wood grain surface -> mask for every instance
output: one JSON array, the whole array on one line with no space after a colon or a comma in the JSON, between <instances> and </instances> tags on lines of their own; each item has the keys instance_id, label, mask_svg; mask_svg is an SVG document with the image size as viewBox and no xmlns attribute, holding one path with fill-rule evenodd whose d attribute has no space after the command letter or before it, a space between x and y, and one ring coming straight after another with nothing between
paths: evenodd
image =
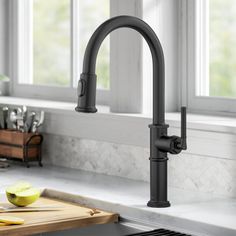
<instances>
[{"instance_id":1,"label":"wood grain surface","mask_svg":"<svg viewBox=\"0 0 236 236\"><path fill-rule=\"evenodd\" d=\"M53 211L33 212L24 212L0 213L0 214L23 218L26 222L22 225L0 226L0 236L15 236L30 235L40 233L63 230L82 227L97 224L104 224L116 222L118 221L118 214L106 212L99 209L92 209L84 206L55 199L50 199L45 197L41 197L38 201L29 207L41 207L56 206L61 209ZM0 202L0 206L5 204L1 203Z\"/></svg>"}]
</instances>

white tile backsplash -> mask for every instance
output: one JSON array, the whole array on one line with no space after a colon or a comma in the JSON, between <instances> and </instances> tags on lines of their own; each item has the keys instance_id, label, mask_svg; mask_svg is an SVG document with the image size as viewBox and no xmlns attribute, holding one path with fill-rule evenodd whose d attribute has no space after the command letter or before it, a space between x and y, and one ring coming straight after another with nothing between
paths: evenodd
<instances>
[{"instance_id":1,"label":"white tile backsplash","mask_svg":"<svg viewBox=\"0 0 236 236\"><path fill-rule=\"evenodd\" d=\"M47 134L45 137L43 158L45 162L55 165L90 171L104 174L124 177L138 180L149 181L149 149L135 146L124 145L98 141L81 139L72 137ZM183 153L178 155L169 155L169 186L176 187L182 189L204 192L208 192L221 195L225 195L231 197L236 197L236 161L232 160L215 158L207 156L201 156L186 154Z\"/></svg>"}]
</instances>

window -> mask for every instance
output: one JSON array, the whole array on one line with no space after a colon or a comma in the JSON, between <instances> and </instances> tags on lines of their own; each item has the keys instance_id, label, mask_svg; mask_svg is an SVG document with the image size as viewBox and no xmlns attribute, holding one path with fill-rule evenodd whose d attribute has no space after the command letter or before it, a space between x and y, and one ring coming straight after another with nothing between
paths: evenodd
<instances>
[{"instance_id":1,"label":"window","mask_svg":"<svg viewBox=\"0 0 236 236\"><path fill-rule=\"evenodd\" d=\"M70 0L49 0L51 1L43 0L33 0L32 15L31 19L32 21L32 32L33 50L33 73L31 76L32 84L56 86L70 86L70 49L71 45L70 34ZM22 83L27 82L23 79Z\"/></svg>"},{"instance_id":2,"label":"window","mask_svg":"<svg viewBox=\"0 0 236 236\"><path fill-rule=\"evenodd\" d=\"M13 79L12 95L18 97L35 98L62 101L76 102L77 94L76 89L82 66L84 51L89 38L97 27L97 26L110 17L120 15L130 15L142 17L142 0L119 1L115 0L65 0L59 1L53 0L49 2L45 0L8 0L10 25L9 34L10 43L9 62L9 76ZM117 112L137 112L141 110L141 49L141 41L137 34L123 29L115 31L105 39L100 49L97 60L97 68L96 72L98 77L97 103L101 105L110 105L112 111ZM129 96L132 88L133 97Z\"/></svg>"},{"instance_id":3,"label":"window","mask_svg":"<svg viewBox=\"0 0 236 236\"><path fill-rule=\"evenodd\" d=\"M185 25L187 32L186 46L188 43L186 57L182 63L186 63L186 75L188 82L188 104L191 110L199 111L199 110L212 112L212 111L225 113L232 112L236 112L236 53L235 49L236 39L236 2L232 0L198 0L200 1L193 0L186 2L186 19L188 19L188 25Z\"/></svg>"},{"instance_id":4,"label":"window","mask_svg":"<svg viewBox=\"0 0 236 236\"><path fill-rule=\"evenodd\" d=\"M219 0L210 0L208 9L209 19L209 96L227 97L232 98L236 98L236 47L235 49L236 41L236 2L233 0L227 0L223 1Z\"/></svg>"},{"instance_id":5,"label":"window","mask_svg":"<svg viewBox=\"0 0 236 236\"><path fill-rule=\"evenodd\" d=\"M91 0L86 0L82 1L79 1L79 22L82 22L79 26L79 33L84 36L80 38L80 46L79 50L80 60L78 61L82 62L83 58L84 50L91 35L91 34L99 24L106 20L110 17L109 0L101 0L97 1ZM102 44L98 54L96 71L98 78L98 88L105 89L110 89L109 70L109 64L110 59L109 48L109 35ZM93 14L86 14L89 12L93 12ZM80 62L80 69L82 69L82 66Z\"/></svg>"},{"instance_id":6,"label":"window","mask_svg":"<svg viewBox=\"0 0 236 236\"><path fill-rule=\"evenodd\" d=\"M13 96L76 102L76 92L77 82L81 69L85 46L94 29L107 18L119 15L132 15L143 19L149 23L145 16L152 22L151 26L158 29L157 34L168 50L165 51L166 59L167 103L171 105L168 111L173 111L177 106L177 86L175 62L178 54L173 55L172 48L177 48L177 41L172 39L177 36L176 27L168 27L176 22L177 1L171 2L150 0L146 1L138 0L127 1L123 0L101 0L97 1L91 0L65 0L59 1L53 0L49 3L45 0L9 0L10 10L9 20L12 26L9 38L13 40L10 56L10 76L13 80ZM97 104L110 105L112 112L137 113L143 110L149 112L151 108L152 74L150 49L146 47L148 54L142 62L142 38L136 31L125 29L119 29L111 34L102 45L98 54L97 67L98 81ZM143 70L143 63L151 65ZM167 17L167 24L162 24ZM132 90L132 96L129 95ZM164 36L160 37L163 32Z\"/></svg>"},{"instance_id":7,"label":"window","mask_svg":"<svg viewBox=\"0 0 236 236\"><path fill-rule=\"evenodd\" d=\"M11 8L15 10L12 14L15 20L13 20L15 32L13 32L16 39L15 44L17 53L11 57L17 56L16 66L17 72L14 77L13 95L18 96L39 98L60 100L75 101L76 97L76 89L79 76L82 70L82 64L84 52L89 38L99 24L109 18L110 13L109 6L109 0L94 1L90 0L76 1L78 0L31 0L20 0L16 1L11 1ZM103 44L99 52L97 65L98 85L98 100L105 102L110 87L109 72L110 51L109 36ZM62 92L66 96L61 96Z\"/></svg>"},{"instance_id":8,"label":"window","mask_svg":"<svg viewBox=\"0 0 236 236\"><path fill-rule=\"evenodd\" d=\"M123 0L63 0L59 1L53 0L9 0L10 8L9 20L11 24L9 37L11 48L10 57L10 76L13 80L13 96L29 97L76 102L76 87L81 69L85 46L94 29L102 22L111 16L122 15L131 15L142 18L149 23L156 32L164 49L166 68L166 111L176 111L181 103L188 106L189 110L195 112L218 112L222 113L236 112L236 77L234 76L236 68L235 44L236 4L234 0L183 0L179 1L131 0L127 1ZM121 29L112 33L103 44L98 55L97 66L98 81L97 102L111 107L111 111L118 112L136 112L152 110L151 101L152 79L152 68L147 66L152 64L149 50L144 43L144 53L142 49L142 40L137 33L126 29ZM142 55L143 56L144 68L142 64Z\"/></svg>"}]
</instances>

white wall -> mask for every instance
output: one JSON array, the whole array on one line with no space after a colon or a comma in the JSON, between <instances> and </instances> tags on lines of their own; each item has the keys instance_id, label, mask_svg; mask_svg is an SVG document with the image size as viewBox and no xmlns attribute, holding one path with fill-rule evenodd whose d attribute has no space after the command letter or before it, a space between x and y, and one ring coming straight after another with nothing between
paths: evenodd
<instances>
[{"instance_id":1,"label":"white wall","mask_svg":"<svg viewBox=\"0 0 236 236\"><path fill-rule=\"evenodd\" d=\"M6 4L7 6L7 0L0 0L0 74L6 74L7 68L7 62L6 64L7 58L7 52L6 48L7 36L7 29L6 24L7 26L6 17L6 13L7 9Z\"/></svg>"}]
</instances>

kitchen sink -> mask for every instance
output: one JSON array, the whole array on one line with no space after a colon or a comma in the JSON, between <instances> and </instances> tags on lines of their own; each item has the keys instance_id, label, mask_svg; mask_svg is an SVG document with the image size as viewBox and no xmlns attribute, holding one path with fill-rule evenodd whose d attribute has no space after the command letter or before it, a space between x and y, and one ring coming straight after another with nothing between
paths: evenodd
<instances>
[{"instance_id":1,"label":"kitchen sink","mask_svg":"<svg viewBox=\"0 0 236 236\"><path fill-rule=\"evenodd\" d=\"M108 224L96 225L91 226L77 229L64 230L64 231L51 232L38 235L36 236L92 236L107 236L105 235L114 236L132 236L130 235L139 236L137 235L148 236L194 236L192 235L178 232L169 230L168 229L164 229L161 227L157 229L154 229L154 227L149 226L138 223L132 221L128 221L122 220L121 222Z\"/></svg>"},{"instance_id":2,"label":"kitchen sink","mask_svg":"<svg viewBox=\"0 0 236 236\"><path fill-rule=\"evenodd\" d=\"M64 231L50 232L38 235L36 236L81 236L103 236L108 235L117 236L121 236L133 234L148 231L153 229L151 228L142 226L134 223L126 222L120 222L118 223L105 224L99 225L95 225L87 227L75 229L65 230Z\"/></svg>"}]
</instances>

